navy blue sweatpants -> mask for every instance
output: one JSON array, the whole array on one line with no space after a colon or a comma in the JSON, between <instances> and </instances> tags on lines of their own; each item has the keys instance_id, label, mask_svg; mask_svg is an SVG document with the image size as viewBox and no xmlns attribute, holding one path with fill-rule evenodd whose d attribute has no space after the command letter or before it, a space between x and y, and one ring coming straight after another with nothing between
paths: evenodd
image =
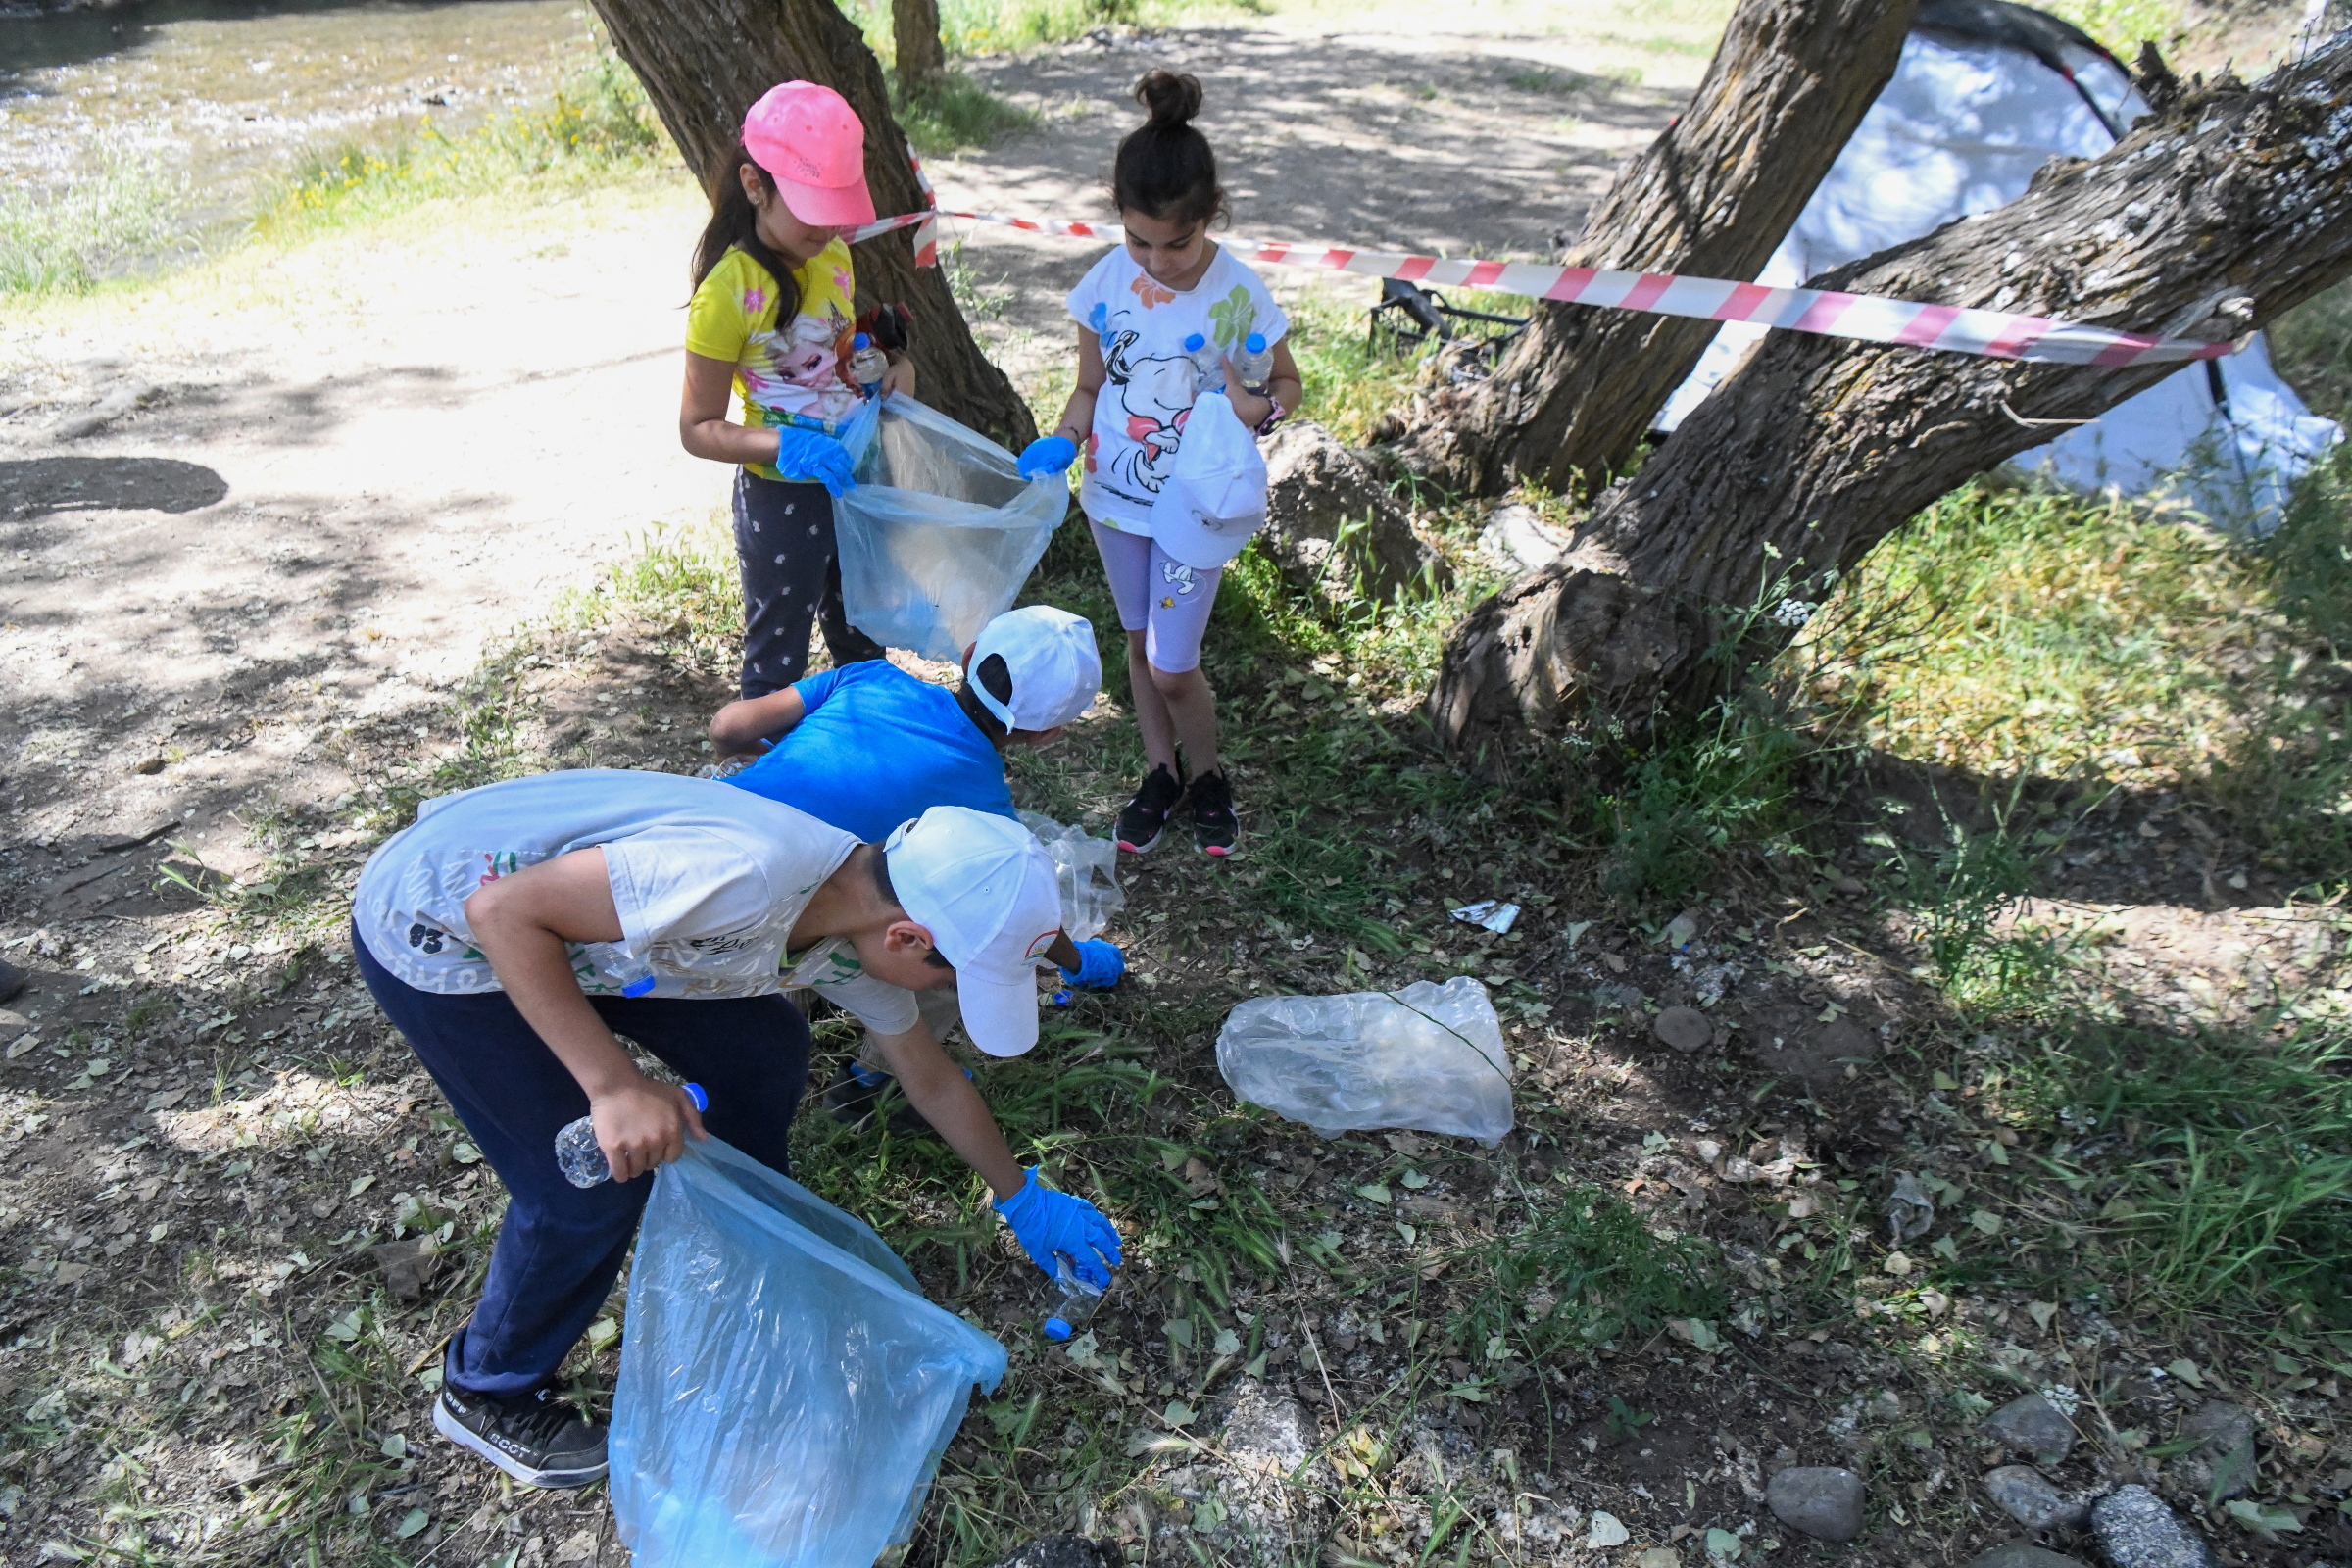
<instances>
[{"instance_id":1,"label":"navy blue sweatpants","mask_svg":"<svg viewBox=\"0 0 2352 1568\"><path fill-rule=\"evenodd\" d=\"M511 1195L481 1296L470 1320L453 1340L444 1375L462 1388L504 1396L530 1392L550 1380L609 1296L649 1195L653 1177L578 1190L564 1177L553 1152L557 1132L588 1111L587 1096L503 992L441 996L412 988L385 970L354 929L353 948L361 973L384 1012L401 1031ZM803 1015L781 995L739 999L591 999L605 1023L708 1091L707 1130L779 1172L789 1172L789 1126L806 1086L809 1037Z\"/></svg>"}]
</instances>

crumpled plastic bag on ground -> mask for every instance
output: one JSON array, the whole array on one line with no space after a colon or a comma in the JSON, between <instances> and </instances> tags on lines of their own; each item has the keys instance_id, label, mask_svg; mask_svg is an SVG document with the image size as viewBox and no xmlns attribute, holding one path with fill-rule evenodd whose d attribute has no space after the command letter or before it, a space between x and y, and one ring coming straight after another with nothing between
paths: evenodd
<instances>
[{"instance_id":1,"label":"crumpled plastic bag on ground","mask_svg":"<svg viewBox=\"0 0 2352 1568\"><path fill-rule=\"evenodd\" d=\"M909 1272L869 1228L718 1140L689 1141L684 1157L660 1171L643 1220L631 1272L624 1346L609 1441L612 1503L619 1534L639 1568L864 1568L887 1546L909 1538L922 1495L976 1386L991 1393L1006 1368L1005 1350L993 1338L924 1299Z\"/></svg>"},{"instance_id":2,"label":"crumpled plastic bag on ground","mask_svg":"<svg viewBox=\"0 0 2352 1568\"><path fill-rule=\"evenodd\" d=\"M1073 942L1089 940L1099 934L1124 906L1126 898L1117 881L1117 849L1115 841L1092 837L1077 825L1064 826L1039 813L1020 809L1017 817L1041 844L1056 867L1064 931Z\"/></svg>"},{"instance_id":3,"label":"crumpled plastic bag on ground","mask_svg":"<svg viewBox=\"0 0 2352 1568\"><path fill-rule=\"evenodd\" d=\"M1230 1013L1218 1037L1219 1071L1238 1096L1329 1136L1351 1130L1403 1128L1474 1138L1492 1146L1513 1127L1509 1057L1486 987L1461 975L1441 986L1422 981L1397 992L1261 998L1243 1003Z\"/></svg>"},{"instance_id":4,"label":"crumpled plastic bag on ground","mask_svg":"<svg viewBox=\"0 0 2352 1568\"><path fill-rule=\"evenodd\" d=\"M842 438L857 460L857 487L833 503L845 612L849 622L886 646L910 650L929 660L956 662L989 620L1008 610L1068 509L1067 482L1057 474L1022 479L1013 454L903 393L881 401L877 421L846 427Z\"/></svg>"}]
</instances>

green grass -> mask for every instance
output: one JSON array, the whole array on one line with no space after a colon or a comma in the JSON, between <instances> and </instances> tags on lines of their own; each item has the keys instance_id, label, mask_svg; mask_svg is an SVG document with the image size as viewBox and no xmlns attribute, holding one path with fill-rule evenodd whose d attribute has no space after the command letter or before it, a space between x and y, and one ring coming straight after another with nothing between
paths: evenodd
<instances>
[{"instance_id":1,"label":"green grass","mask_svg":"<svg viewBox=\"0 0 2352 1568\"><path fill-rule=\"evenodd\" d=\"M185 179L170 176L153 157L121 148L103 147L91 166L59 189L37 189L22 183L0 192L0 296L84 292L104 279L187 246Z\"/></svg>"},{"instance_id":2,"label":"green grass","mask_svg":"<svg viewBox=\"0 0 2352 1568\"><path fill-rule=\"evenodd\" d=\"M2285 315L2267 331L2274 366L2296 388L2315 412L2341 420L2352 414L2352 281L2336 285Z\"/></svg>"},{"instance_id":3,"label":"green grass","mask_svg":"<svg viewBox=\"0 0 2352 1568\"><path fill-rule=\"evenodd\" d=\"M889 78L893 114L918 153L926 157L983 149L1005 136L1037 128L1039 117L1000 99L967 76L954 71L910 93L901 86L895 74Z\"/></svg>"},{"instance_id":4,"label":"green grass","mask_svg":"<svg viewBox=\"0 0 2352 1568\"><path fill-rule=\"evenodd\" d=\"M589 185L633 172L666 172L675 159L636 77L608 50L594 57L548 105L513 113L454 137L427 122L415 136L383 146L349 144L317 150L285 178L255 220L255 232L265 238L295 241L346 226L363 225L434 200L519 188Z\"/></svg>"}]
</instances>

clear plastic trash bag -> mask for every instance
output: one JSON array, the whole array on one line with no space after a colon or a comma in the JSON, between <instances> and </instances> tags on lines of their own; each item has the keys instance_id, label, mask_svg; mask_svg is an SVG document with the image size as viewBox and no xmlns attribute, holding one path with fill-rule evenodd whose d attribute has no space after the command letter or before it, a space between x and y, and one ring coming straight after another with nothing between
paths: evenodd
<instances>
[{"instance_id":1,"label":"clear plastic trash bag","mask_svg":"<svg viewBox=\"0 0 2352 1568\"><path fill-rule=\"evenodd\" d=\"M842 436L857 462L857 487L833 503L846 616L852 624L886 646L910 650L927 659L957 662L987 621L1008 610L1068 510L1067 485L1060 475L1020 478L1014 457L983 436L901 393L880 402L878 422L855 417Z\"/></svg>"},{"instance_id":2,"label":"clear plastic trash bag","mask_svg":"<svg viewBox=\"0 0 2352 1568\"><path fill-rule=\"evenodd\" d=\"M718 1140L688 1140L685 1156L658 1173L637 1243L609 1445L611 1493L618 1531L639 1568L867 1568L884 1548L909 1537L921 1499L975 1387L993 1392L1007 1364L999 1342L922 1298L910 1273L868 1227Z\"/></svg>"},{"instance_id":3,"label":"clear plastic trash bag","mask_svg":"<svg viewBox=\"0 0 2352 1568\"><path fill-rule=\"evenodd\" d=\"M1238 1096L1329 1136L1355 1129L1403 1128L1474 1138L1492 1147L1513 1126L1510 1063L1496 1015L1484 985L1465 975L1440 985L1422 981L1397 992L1259 998L1241 1004L1229 1014L1216 1043L1219 1071Z\"/></svg>"},{"instance_id":4,"label":"clear plastic trash bag","mask_svg":"<svg viewBox=\"0 0 2352 1568\"><path fill-rule=\"evenodd\" d=\"M1116 877L1117 848L1113 840L1092 837L1076 824L1066 827L1039 813L1021 809L1018 820L1036 837L1055 865L1065 932L1073 942L1088 940L1098 935L1124 906L1126 899Z\"/></svg>"}]
</instances>

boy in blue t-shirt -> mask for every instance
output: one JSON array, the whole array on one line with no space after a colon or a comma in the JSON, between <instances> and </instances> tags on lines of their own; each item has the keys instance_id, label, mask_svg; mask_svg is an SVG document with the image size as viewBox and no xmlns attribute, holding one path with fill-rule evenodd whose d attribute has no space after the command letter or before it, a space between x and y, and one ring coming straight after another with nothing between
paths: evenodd
<instances>
[{"instance_id":1,"label":"boy in blue t-shirt","mask_svg":"<svg viewBox=\"0 0 2352 1568\"><path fill-rule=\"evenodd\" d=\"M868 842L882 842L901 825L936 806L956 806L1015 819L1002 754L1008 745L1043 745L1090 708L1101 683L1100 658L1090 622L1054 607L1032 605L990 620L966 656L966 680L952 692L881 661L861 662L811 675L780 691L725 705L709 725L714 750L723 760L755 753L756 760L723 781L800 810ZM1068 984L1107 989L1124 974L1124 958L1116 945L1098 939L1074 943L1064 932L1046 953ZM887 1079L877 1070L860 1062L845 1069L826 1097L838 1111L860 1111ZM924 994L925 1023L936 1036L956 1022L952 990Z\"/></svg>"}]
</instances>

